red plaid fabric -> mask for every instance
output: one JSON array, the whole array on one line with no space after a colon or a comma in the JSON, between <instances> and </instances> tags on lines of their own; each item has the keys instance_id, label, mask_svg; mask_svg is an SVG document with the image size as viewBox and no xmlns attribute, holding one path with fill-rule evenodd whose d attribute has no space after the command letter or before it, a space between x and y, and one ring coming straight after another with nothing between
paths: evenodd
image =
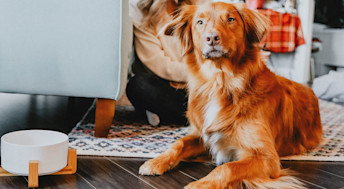
<instances>
[{"instance_id":1,"label":"red plaid fabric","mask_svg":"<svg viewBox=\"0 0 344 189\"><path fill-rule=\"evenodd\" d=\"M274 11L270 9L264 10L260 9L259 12L268 17L272 21L272 25L270 29L265 38L261 44L261 48L266 44L264 50L268 50L272 52L279 53L293 52L297 46L299 46L305 43L302 30L300 19L297 15L286 13L281 13Z\"/></svg>"}]
</instances>

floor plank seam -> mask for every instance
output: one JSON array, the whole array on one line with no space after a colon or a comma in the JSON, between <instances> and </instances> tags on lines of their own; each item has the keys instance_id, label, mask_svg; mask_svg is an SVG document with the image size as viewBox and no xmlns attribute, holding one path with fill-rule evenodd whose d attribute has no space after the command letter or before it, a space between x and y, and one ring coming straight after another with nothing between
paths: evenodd
<instances>
[{"instance_id":1,"label":"floor plank seam","mask_svg":"<svg viewBox=\"0 0 344 189\"><path fill-rule=\"evenodd\" d=\"M133 173L129 170L125 168L119 164L110 159L111 158L106 157L106 159L107 159L114 164L127 172L137 178L145 183L155 189L159 189L158 188L154 186L145 180L139 177L135 174Z\"/></svg>"},{"instance_id":2,"label":"floor plank seam","mask_svg":"<svg viewBox=\"0 0 344 189\"><path fill-rule=\"evenodd\" d=\"M196 181L198 180L198 179L182 171L178 170L179 172L188 177Z\"/></svg>"},{"instance_id":3,"label":"floor plank seam","mask_svg":"<svg viewBox=\"0 0 344 189\"><path fill-rule=\"evenodd\" d=\"M316 168L318 170L324 172L328 174L330 174L337 177L342 178L344 179L344 177L330 172L320 169Z\"/></svg>"},{"instance_id":4,"label":"floor plank seam","mask_svg":"<svg viewBox=\"0 0 344 189\"><path fill-rule=\"evenodd\" d=\"M93 184L88 181L88 180L78 173L76 173L76 175L83 179L86 183L92 187L92 188L97 189Z\"/></svg>"},{"instance_id":5,"label":"floor plank seam","mask_svg":"<svg viewBox=\"0 0 344 189\"><path fill-rule=\"evenodd\" d=\"M310 185L316 186L316 187L324 189L328 189L326 188L321 186L313 183L305 180L303 179L298 178L299 180Z\"/></svg>"}]
</instances>

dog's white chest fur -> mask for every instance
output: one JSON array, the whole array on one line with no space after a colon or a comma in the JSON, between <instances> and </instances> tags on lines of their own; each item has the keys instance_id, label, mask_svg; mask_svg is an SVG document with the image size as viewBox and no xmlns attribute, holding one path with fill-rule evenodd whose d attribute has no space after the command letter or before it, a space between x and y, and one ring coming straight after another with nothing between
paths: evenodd
<instances>
[{"instance_id":1,"label":"dog's white chest fur","mask_svg":"<svg viewBox=\"0 0 344 189\"><path fill-rule=\"evenodd\" d=\"M238 159L238 149L233 146L229 145L228 144L228 138L227 138L219 132L214 132L214 133L207 135L209 134L204 134L203 137L205 145L209 146L210 152L217 165L220 165L224 163Z\"/></svg>"},{"instance_id":2,"label":"dog's white chest fur","mask_svg":"<svg viewBox=\"0 0 344 189\"><path fill-rule=\"evenodd\" d=\"M206 61L201 67L201 71L205 77L209 79L213 77L214 77L215 74L220 72L221 70L215 67L211 61Z\"/></svg>"},{"instance_id":3,"label":"dog's white chest fur","mask_svg":"<svg viewBox=\"0 0 344 189\"><path fill-rule=\"evenodd\" d=\"M221 109L221 107L218 98L210 98L205 108L204 116L203 137L205 144L210 148L210 152L217 165L220 165L226 162L232 161L236 159L236 148L228 146L224 148L222 145L227 142L228 138L227 140L220 132L216 132L211 134L206 134L206 130L210 125L215 124L216 124L215 120L216 120Z\"/></svg>"},{"instance_id":4,"label":"dog's white chest fur","mask_svg":"<svg viewBox=\"0 0 344 189\"><path fill-rule=\"evenodd\" d=\"M222 106L220 101L220 97L219 92L224 88L223 74L221 70L215 67L215 65L210 61L206 61L201 67L201 71L204 76L208 79L208 82L202 85L197 85L197 78L190 78L189 83L189 87L194 94L202 95L206 95L206 102L204 107L203 118L204 122L203 124L202 135L205 145L209 148L213 158L216 162L217 166L227 162L232 161L237 159L238 149L234 147L229 144L228 139L219 132L210 133L212 134L207 133L207 128L215 125L218 118L219 113L223 107ZM233 82L237 85L241 85L241 82ZM229 78L232 79L233 77Z\"/></svg>"},{"instance_id":5,"label":"dog's white chest fur","mask_svg":"<svg viewBox=\"0 0 344 189\"><path fill-rule=\"evenodd\" d=\"M204 119L204 129L205 129L211 125L215 120L220 110L221 109L217 98L212 98L207 104L205 108Z\"/></svg>"},{"instance_id":6,"label":"dog's white chest fur","mask_svg":"<svg viewBox=\"0 0 344 189\"><path fill-rule=\"evenodd\" d=\"M224 83L215 78L219 77L217 73L221 71L218 69L208 61L204 64L203 64L201 68L203 73L207 78L213 80L214 78L214 82L210 82L212 86L211 87L210 91L208 91L208 101L205 108L204 117L204 128L209 127L215 120L220 110L221 109L219 100L216 94L219 87Z\"/></svg>"}]
</instances>

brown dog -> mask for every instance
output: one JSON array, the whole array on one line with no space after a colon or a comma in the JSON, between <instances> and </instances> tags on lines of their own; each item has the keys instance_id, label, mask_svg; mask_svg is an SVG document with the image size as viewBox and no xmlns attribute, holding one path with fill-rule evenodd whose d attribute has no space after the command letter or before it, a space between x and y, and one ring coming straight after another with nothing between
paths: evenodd
<instances>
[{"instance_id":1,"label":"brown dog","mask_svg":"<svg viewBox=\"0 0 344 189\"><path fill-rule=\"evenodd\" d=\"M165 34L178 36L185 50L185 58L190 74L188 83L189 93L189 99L187 115L191 125L191 131L189 135L176 141L168 150L159 156L144 163L140 168L140 174L147 175L160 175L176 166L181 160L201 154L209 150L218 166L207 176L190 184L185 188L303 188L302 183L292 176L287 176L287 171L281 169L279 158L281 156L303 153L317 146L322 138L322 129L319 112L318 101L311 89L302 85L276 75L270 71L260 59L259 50L256 45L263 37L269 27L269 20L255 11L250 10L241 4L212 3L200 6L186 6L182 8L176 18L166 26Z\"/></svg>"}]
</instances>

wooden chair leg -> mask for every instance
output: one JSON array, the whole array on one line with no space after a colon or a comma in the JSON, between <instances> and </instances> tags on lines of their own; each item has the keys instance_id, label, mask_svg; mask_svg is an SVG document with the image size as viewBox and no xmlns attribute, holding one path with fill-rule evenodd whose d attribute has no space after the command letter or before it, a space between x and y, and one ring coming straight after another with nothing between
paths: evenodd
<instances>
[{"instance_id":1,"label":"wooden chair leg","mask_svg":"<svg viewBox=\"0 0 344 189\"><path fill-rule=\"evenodd\" d=\"M114 117L115 111L116 101L111 99L97 99L96 106L95 125L95 137L101 137L106 138L108 135L111 124Z\"/></svg>"},{"instance_id":2,"label":"wooden chair leg","mask_svg":"<svg viewBox=\"0 0 344 189\"><path fill-rule=\"evenodd\" d=\"M29 166L28 183L28 187L31 188L37 188L39 184L38 183L38 161L31 161L29 162Z\"/></svg>"}]
</instances>

